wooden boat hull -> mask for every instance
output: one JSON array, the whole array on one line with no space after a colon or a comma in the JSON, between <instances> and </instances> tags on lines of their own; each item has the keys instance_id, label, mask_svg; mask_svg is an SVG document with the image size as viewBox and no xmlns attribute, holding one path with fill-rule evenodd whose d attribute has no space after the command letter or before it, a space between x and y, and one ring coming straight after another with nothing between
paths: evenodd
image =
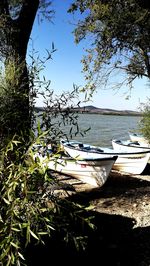
<instances>
[{"instance_id":1,"label":"wooden boat hull","mask_svg":"<svg viewBox=\"0 0 150 266\"><path fill-rule=\"evenodd\" d=\"M73 158L78 160L88 158L94 159L99 158L104 158L116 156L116 154L114 154L113 149L111 153L109 152L105 153L103 148L101 148L94 146L86 144L82 144L81 142L71 141L72 142L67 142L63 141L62 143L61 141L62 147L62 148L65 152L67 154ZM85 146L81 148L80 145L81 145Z\"/></svg>"},{"instance_id":2,"label":"wooden boat hull","mask_svg":"<svg viewBox=\"0 0 150 266\"><path fill-rule=\"evenodd\" d=\"M134 169L134 173L137 174L141 174L144 170L148 162L149 164L150 160L150 148L142 147L141 145L141 147L135 144L131 144L131 143L132 142L128 141L112 140L112 145L114 149L115 150L121 152L125 152L129 153L129 152L133 154L131 158L128 158L129 170L130 168L130 167ZM120 162L118 166L118 168L120 168L122 167L122 163L120 159Z\"/></svg>"},{"instance_id":3,"label":"wooden boat hull","mask_svg":"<svg viewBox=\"0 0 150 266\"><path fill-rule=\"evenodd\" d=\"M112 167L113 170L116 170L131 174L141 174L145 168L148 162L150 154L149 151L135 151L137 152L123 151L115 148L113 149L107 148L95 147L95 152L93 152L94 146L87 145L83 145L82 149L78 147L74 148L73 147L73 142L70 142L72 146L66 145L64 141L63 146L64 148L67 153L74 158L81 158L85 159L87 157L101 158L103 155L106 159L107 156L118 156L117 160L115 162ZM92 147L91 151L90 147ZM77 146L77 141L76 144ZM87 151L86 149L87 146Z\"/></svg>"},{"instance_id":4,"label":"wooden boat hull","mask_svg":"<svg viewBox=\"0 0 150 266\"><path fill-rule=\"evenodd\" d=\"M75 160L71 158L67 159L66 158L62 158L55 160L50 160L47 165L49 169L66 174L72 176L77 179L81 180L82 182L87 183L95 187L100 187L104 185L109 175L113 165L117 158L115 155L114 157L108 158L101 158L94 160L86 159L88 160Z\"/></svg>"},{"instance_id":5,"label":"wooden boat hull","mask_svg":"<svg viewBox=\"0 0 150 266\"><path fill-rule=\"evenodd\" d=\"M130 154L126 155L119 155L118 158L115 163L113 167L114 170L116 170L127 173L132 174L137 174L137 175L141 174L144 170L148 162L149 156L150 155L139 154L137 155L133 154L129 155Z\"/></svg>"},{"instance_id":6,"label":"wooden boat hull","mask_svg":"<svg viewBox=\"0 0 150 266\"><path fill-rule=\"evenodd\" d=\"M80 160L73 159L73 158L64 154L63 156L58 154L54 155L51 150L50 151L48 147L43 153L43 149L39 147L35 146L35 154L34 159L38 158L38 160L47 167L52 170L64 174L69 175L78 179L85 183L87 183L95 187L100 187L104 185L108 177L113 165L118 157L116 155L107 157L107 158L103 157L99 158L92 159L94 158L88 158ZM49 156L46 155L49 154Z\"/></svg>"},{"instance_id":7,"label":"wooden boat hull","mask_svg":"<svg viewBox=\"0 0 150 266\"><path fill-rule=\"evenodd\" d=\"M147 145L146 147L146 145L144 146L140 143L136 141L126 140L119 140L113 139L112 141L112 145L115 150L130 152L135 152L146 151L150 152L150 146Z\"/></svg>"},{"instance_id":8,"label":"wooden boat hull","mask_svg":"<svg viewBox=\"0 0 150 266\"><path fill-rule=\"evenodd\" d=\"M125 141L117 140L113 139L112 141L112 145L114 149L119 151L122 152L145 152L143 151L149 152L149 158L148 163L150 163L150 146L146 145L144 146L140 143L136 141L132 142L134 141L126 140Z\"/></svg>"}]
</instances>

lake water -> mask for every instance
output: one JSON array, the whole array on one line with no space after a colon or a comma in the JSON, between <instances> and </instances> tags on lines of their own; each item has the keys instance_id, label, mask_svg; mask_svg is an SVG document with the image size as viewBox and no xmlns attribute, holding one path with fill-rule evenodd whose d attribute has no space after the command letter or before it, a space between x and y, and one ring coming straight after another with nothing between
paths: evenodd
<instances>
[{"instance_id":1,"label":"lake water","mask_svg":"<svg viewBox=\"0 0 150 266\"><path fill-rule=\"evenodd\" d=\"M90 131L89 130L83 138L81 135L76 136L78 137L73 137L73 139L79 140L85 143L93 144L94 145L111 147L111 142L112 138L123 139L129 139L128 131L132 130L136 130L138 128L138 124L141 118L142 117L134 116L127 116L109 115L89 114L79 114L79 118L78 121L80 128L84 129L91 128Z\"/></svg>"}]
</instances>

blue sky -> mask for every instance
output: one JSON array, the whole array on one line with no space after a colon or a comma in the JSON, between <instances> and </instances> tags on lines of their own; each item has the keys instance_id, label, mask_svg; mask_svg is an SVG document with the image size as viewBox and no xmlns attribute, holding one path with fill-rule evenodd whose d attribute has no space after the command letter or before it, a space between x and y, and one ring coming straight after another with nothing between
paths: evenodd
<instances>
[{"instance_id":1,"label":"blue sky","mask_svg":"<svg viewBox=\"0 0 150 266\"><path fill-rule=\"evenodd\" d=\"M71 0L62 1L58 0L54 0L53 6L55 13L53 20L52 19L53 23L43 21L39 26L37 20L35 21L31 36L34 47L41 57L46 55L46 49L51 49L53 42L57 51L53 54L52 58L46 66L43 74L47 79L51 80L51 88L54 89L55 93L59 94L63 91L72 91L74 83L78 86L83 86L85 83L84 76L82 72L82 67L81 60L84 53L84 48L87 48L88 44L86 40L77 45L75 44L74 39L73 33L74 25L79 17L79 14L75 15L69 14L67 12L68 7ZM127 92L129 88L122 88L117 92L109 88L104 90L98 88L90 102L85 105L93 105L97 107L104 108L109 108L121 110L127 109L130 110L137 110L142 102L146 102L149 96L150 92L150 87L148 87L148 82L145 80L137 80L135 83L135 88L132 90L130 98L126 100L125 92ZM37 102L37 106L42 106L42 102L40 97ZM31 42L28 47L29 52L31 49Z\"/></svg>"}]
</instances>

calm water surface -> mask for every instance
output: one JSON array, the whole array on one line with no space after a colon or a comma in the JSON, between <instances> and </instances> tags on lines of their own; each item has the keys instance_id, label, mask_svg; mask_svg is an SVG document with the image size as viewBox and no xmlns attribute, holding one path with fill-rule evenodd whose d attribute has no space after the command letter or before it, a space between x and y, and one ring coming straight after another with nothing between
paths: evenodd
<instances>
[{"instance_id":1,"label":"calm water surface","mask_svg":"<svg viewBox=\"0 0 150 266\"><path fill-rule=\"evenodd\" d=\"M111 142L112 138L123 139L129 139L128 131L132 130L136 130L138 128L138 124L141 118L142 117L132 116L103 115L95 114L79 114L79 119L78 121L80 128L85 129L91 127L90 132L89 130L83 138L81 135L77 135L79 136L72 138L74 139L82 141L82 142L100 146L104 146L111 147Z\"/></svg>"}]
</instances>

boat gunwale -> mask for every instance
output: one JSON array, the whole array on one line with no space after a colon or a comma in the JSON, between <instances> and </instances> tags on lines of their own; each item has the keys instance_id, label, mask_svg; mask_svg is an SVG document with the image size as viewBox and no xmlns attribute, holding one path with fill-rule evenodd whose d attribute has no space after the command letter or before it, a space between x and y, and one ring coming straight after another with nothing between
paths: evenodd
<instances>
[{"instance_id":1,"label":"boat gunwale","mask_svg":"<svg viewBox=\"0 0 150 266\"><path fill-rule=\"evenodd\" d=\"M113 142L118 145L127 147L136 148L142 149L142 148L147 150L144 151L142 151L138 152L140 151L135 152L137 151L133 152L124 152L122 153L129 154L139 154L150 153L150 148L142 146L143 147L139 146L133 146L125 144L120 141L118 144L114 138L112 141ZM118 153L120 154L119 150Z\"/></svg>"},{"instance_id":2,"label":"boat gunwale","mask_svg":"<svg viewBox=\"0 0 150 266\"><path fill-rule=\"evenodd\" d=\"M116 155L115 155L110 157L108 156L109 157L95 158L90 158L86 157L88 158L83 158L79 159L77 158L78 156L75 158L74 158L70 156L66 157L67 156L61 157L53 157L52 155L51 159L53 160L57 160L55 161L60 160L70 161L81 162L85 162L83 161L88 162L92 161L90 162L97 161L97 162L100 161L113 160L113 161L117 160L118 156Z\"/></svg>"},{"instance_id":3,"label":"boat gunwale","mask_svg":"<svg viewBox=\"0 0 150 266\"><path fill-rule=\"evenodd\" d=\"M150 153L150 147L142 146L140 146L140 144L137 140L137 143L139 143L139 146L138 144L137 145L135 141L127 140L127 141L131 142L129 144L123 143L121 140L119 144L120 145L128 147L135 148L136 148L148 150ZM111 140L116 143L117 144L118 144L115 139Z\"/></svg>"},{"instance_id":4,"label":"boat gunwale","mask_svg":"<svg viewBox=\"0 0 150 266\"><path fill-rule=\"evenodd\" d=\"M114 155L118 156L123 155L132 155L136 154L134 155L140 154L138 155L142 154L145 154L150 153L150 149L147 151L127 152L123 151L125 152L115 151L115 150L111 152L107 152L103 151L102 152L89 150L85 150L79 147L74 147L70 146L66 143L63 143L62 145L70 149L84 152L97 154L108 155L108 156L110 155L114 156L112 155L116 156ZM119 143L119 145L125 146L124 145Z\"/></svg>"}]
</instances>

